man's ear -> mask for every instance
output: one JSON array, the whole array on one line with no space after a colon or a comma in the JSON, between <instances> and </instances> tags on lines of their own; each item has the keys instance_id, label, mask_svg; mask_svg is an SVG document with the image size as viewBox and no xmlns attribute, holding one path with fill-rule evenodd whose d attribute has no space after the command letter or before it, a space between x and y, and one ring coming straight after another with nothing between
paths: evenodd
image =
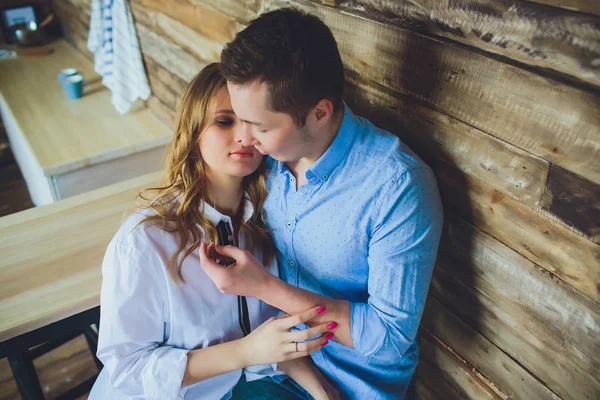
<instances>
[{"instance_id":1,"label":"man's ear","mask_svg":"<svg viewBox=\"0 0 600 400\"><path fill-rule=\"evenodd\" d=\"M333 103L328 99L321 99L314 108L315 117L317 125L319 128L329 121L333 114L334 108Z\"/></svg>"}]
</instances>

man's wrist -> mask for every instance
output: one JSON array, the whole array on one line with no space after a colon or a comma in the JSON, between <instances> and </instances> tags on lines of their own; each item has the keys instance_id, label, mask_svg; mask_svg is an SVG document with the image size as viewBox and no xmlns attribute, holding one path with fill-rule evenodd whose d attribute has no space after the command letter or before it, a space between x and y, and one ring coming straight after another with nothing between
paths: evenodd
<instances>
[{"instance_id":1,"label":"man's wrist","mask_svg":"<svg viewBox=\"0 0 600 400\"><path fill-rule=\"evenodd\" d=\"M264 281L256 290L255 297L259 299L272 306L277 306L273 303L273 299L277 292L281 289L281 285L285 283L278 278L271 274L269 274Z\"/></svg>"}]
</instances>

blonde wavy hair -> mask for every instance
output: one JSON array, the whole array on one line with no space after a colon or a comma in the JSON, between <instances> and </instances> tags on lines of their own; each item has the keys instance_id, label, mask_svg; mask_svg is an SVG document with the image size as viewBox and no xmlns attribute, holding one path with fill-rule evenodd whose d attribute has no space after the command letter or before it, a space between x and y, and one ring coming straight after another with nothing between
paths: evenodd
<instances>
[{"instance_id":1,"label":"blonde wavy hair","mask_svg":"<svg viewBox=\"0 0 600 400\"><path fill-rule=\"evenodd\" d=\"M209 185L199 144L199 138L212 122L212 113L214 109L214 100L220 89L226 86L226 81L222 74L218 63L212 63L203 69L187 86L178 108L176 126L173 139L166 154L166 173L161 186L142 190L137 197L143 201L138 207L151 209L155 214L145 217L138 225L148 223L170 233L175 233L179 242L179 247L169 261L168 271L172 279L177 283L185 283L181 270L183 261L194 251L198 249L202 241L219 245L216 228L204 213L204 207L207 203L207 189ZM263 263L268 264L274 255L274 245L263 216L263 207L267 194L266 180L267 172L266 163L264 159L256 171L243 179L243 188L254 209L252 217L247 221L240 220L240 231L247 235L248 250L253 250L258 247L263 250ZM241 208L245 204L242 198Z\"/></svg>"}]
</instances>

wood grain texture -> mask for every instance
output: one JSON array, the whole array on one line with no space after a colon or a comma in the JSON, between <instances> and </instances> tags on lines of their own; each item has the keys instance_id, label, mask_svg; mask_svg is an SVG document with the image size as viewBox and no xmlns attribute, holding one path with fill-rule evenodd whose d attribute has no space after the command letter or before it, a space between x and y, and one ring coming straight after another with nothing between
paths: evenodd
<instances>
[{"instance_id":1,"label":"wood grain texture","mask_svg":"<svg viewBox=\"0 0 600 400\"><path fill-rule=\"evenodd\" d=\"M219 1L211 0L188 0L193 4L197 4L232 18L241 23L247 25L250 21L258 16L262 11L263 0L217 0Z\"/></svg>"},{"instance_id":2,"label":"wood grain texture","mask_svg":"<svg viewBox=\"0 0 600 400\"><path fill-rule=\"evenodd\" d=\"M495 190L484 183L456 171L447 165L432 165L439 183L445 207L462 216L483 231L497 239L522 255L565 281L600 304L600 246L559 223Z\"/></svg>"},{"instance_id":3,"label":"wood grain texture","mask_svg":"<svg viewBox=\"0 0 600 400\"><path fill-rule=\"evenodd\" d=\"M419 336L420 350L420 361L415 374L417 394L418 399L426 399L463 400L467 399L472 400L503 400L507 398L498 394L488 386L468 364L454 353L444 344L427 330L421 329Z\"/></svg>"},{"instance_id":4,"label":"wood grain texture","mask_svg":"<svg viewBox=\"0 0 600 400\"><path fill-rule=\"evenodd\" d=\"M220 43L226 43L232 40L238 29L237 22L233 19L228 17L222 13L214 11L198 2L194 2L191 0L132 0L131 5L135 8L139 6L146 9L161 13L174 20L179 22L206 37Z\"/></svg>"},{"instance_id":5,"label":"wood grain texture","mask_svg":"<svg viewBox=\"0 0 600 400\"><path fill-rule=\"evenodd\" d=\"M148 108L167 126L168 126L171 131L173 131L175 125L176 117L175 111L167 105L161 101L157 96L151 95L147 102Z\"/></svg>"},{"instance_id":6,"label":"wood grain texture","mask_svg":"<svg viewBox=\"0 0 600 400\"><path fill-rule=\"evenodd\" d=\"M558 7L570 10L579 11L596 15L600 17L600 2L593 0L526 0L530 2L547 5L555 7Z\"/></svg>"},{"instance_id":7,"label":"wood grain texture","mask_svg":"<svg viewBox=\"0 0 600 400\"><path fill-rule=\"evenodd\" d=\"M98 370L94 362L84 336L81 335L35 360L34 364L46 398L54 399L63 393L97 374ZM7 359L1 359L0 364L0 400L16 400L21 399ZM84 395L76 400L82 400L88 397Z\"/></svg>"},{"instance_id":8,"label":"wood grain texture","mask_svg":"<svg viewBox=\"0 0 600 400\"><path fill-rule=\"evenodd\" d=\"M87 16L83 13L78 13L76 8L66 0L53 0L52 5L54 11L61 23L69 28L69 30L79 37L87 41L89 30L89 15Z\"/></svg>"},{"instance_id":9,"label":"wood grain texture","mask_svg":"<svg viewBox=\"0 0 600 400\"><path fill-rule=\"evenodd\" d=\"M337 2L342 10L395 26L430 35L446 38L530 65L556 71L596 86L600 86L600 17L587 15L519 0L470 0L448 1L426 0L397 1L393 0L342 0Z\"/></svg>"},{"instance_id":10,"label":"wood grain texture","mask_svg":"<svg viewBox=\"0 0 600 400\"><path fill-rule=\"evenodd\" d=\"M72 47L78 51L91 62L95 61L94 60L94 54L87 49L87 39L81 37L76 34L66 25L62 24L61 27L63 33L63 37Z\"/></svg>"},{"instance_id":11,"label":"wood grain texture","mask_svg":"<svg viewBox=\"0 0 600 400\"><path fill-rule=\"evenodd\" d=\"M92 63L62 39L50 44L55 52L39 60L4 60L0 65L0 91L32 153L46 176L57 175L89 165L111 160L132 153L163 145L171 140L171 134L154 116L147 108L135 107L125 115L120 115L111 103L109 90L101 85L99 76L94 72ZM79 99L70 99L64 92L57 77L58 72L66 66L76 68L92 83L92 89ZM31 114L30 109L38 110Z\"/></svg>"},{"instance_id":12,"label":"wood grain texture","mask_svg":"<svg viewBox=\"0 0 600 400\"><path fill-rule=\"evenodd\" d=\"M0 340L6 340L99 305L99 298L101 283L101 265L107 245L120 226L124 212L133 205L137 193L143 188L152 187L160 178L162 172L143 176L99 189L52 204L35 208L0 218L0 288Z\"/></svg>"},{"instance_id":13,"label":"wood grain texture","mask_svg":"<svg viewBox=\"0 0 600 400\"><path fill-rule=\"evenodd\" d=\"M578 231L581 232L596 243L600 244L600 186L584 179L579 176L561 168L553 165L550 170L545 191L542 202L542 208L547 211Z\"/></svg>"},{"instance_id":14,"label":"wood grain texture","mask_svg":"<svg viewBox=\"0 0 600 400\"><path fill-rule=\"evenodd\" d=\"M184 81L191 81L209 62L200 61L196 58L172 42L159 35L140 23L136 23L142 51L166 69Z\"/></svg>"},{"instance_id":15,"label":"wood grain texture","mask_svg":"<svg viewBox=\"0 0 600 400\"><path fill-rule=\"evenodd\" d=\"M459 318L434 297L430 295L427 300L422 322L423 326L451 348L470 364L502 389L510 399L547 400L557 400L561 399L528 371L512 358L486 338Z\"/></svg>"},{"instance_id":16,"label":"wood grain texture","mask_svg":"<svg viewBox=\"0 0 600 400\"><path fill-rule=\"evenodd\" d=\"M155 61L149 55L144 55L144 60L152 93L160 99L172 109L176 109L179 102L184 92L187 83L180 78L172 74Z\"/></svg>"},{"instance_id":17,"label":"wood grain texture","mask_svg":"<svg viewBox=\"0 0 600 400\"><path fill-rule=\"evenodd\" d=\"M443 160L470 175L485 182L492 187L522 202L533 205L538 204L544 191L544 184L550 164L544 160L431 108L374 83L363 80L354 73L347 73L345 93L345 100L355 112L365 116L375 124L397 135L422 157L427 162L436 159Z\"/></svg>"},{"instance_id":18,"label":"wood grain texture","mask_svg":"<svg viewBox=\"0 0 600 400\"><path fill-rule=\"evenodd\" d=\"M469 224L446 213L447 222L430 292L451 310L498 347L542 380L551 390L564 399L597 398L600 394L600 378L597 374L600 363L600 309L597 304L558 280L508 247Z\"/></svg>"},{"instance_id":19,"label":"wood grain texture","mask_svg":"<svg viewBox=\"0 0 600 400\"><path fill-rule=\"evenodd\" d=\"M342 13L333 8L298 0L294 4L322 18L334 33L346 68L365 78L426 103L444 113L595 182L600 182L600 96L532 73L467 50L461 47L450 45L409 32ZM287 2L275 0L269 8L285 6Z\"/></svg>"},{"instance_id":20,"label":"wood grain texture","mask_svg":"<svg viewBox=\"0 0 600 400\"><path fill-rule=\"evenodd\" d=\"M176 20L162 13L149 8L146 8L137 3L133 3L131 8L137 26L143 25L149 31L163 40L169 41L197 59L202 62L213 62L219 60L223 44L213 39L207 37ZM142 48L142 52L146 52L146 48ZM175 58L174 62L178 62Z\"/></svg>"}]
</instances>

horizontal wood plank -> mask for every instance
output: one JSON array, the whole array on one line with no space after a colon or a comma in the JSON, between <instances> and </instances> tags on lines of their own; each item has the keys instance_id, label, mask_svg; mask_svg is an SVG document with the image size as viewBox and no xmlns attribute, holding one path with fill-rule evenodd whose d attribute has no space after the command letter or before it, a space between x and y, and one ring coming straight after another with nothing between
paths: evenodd
<instances>
[{"instance_id":1,"label":"horizontal wood plank","mask_svg":"<svg viewBox=\"0 0 600 400\"><path fill-rule=\"evenodd\" d=\"M591 85L600 86L600 67L596 61L600 56L600 47L598 43L600 39L599 17L546 6L520 0L462 0L447 2L424 0L403 1L387 0L340 0L337 5L342 10L395 26L408 29L429 35L446 38L530 65L556 71L562 74L574 77Z\"/></svg>"},{"instance_id":2,"label":"horizontal wood plank","mask_svg":"<svg viewBox=\"0 0 600 400\"><path fill-rule=\"evenodd\" d=\"M595 301L600 304L600 246L559 223L493 189L481 181L460 173L446 164L431 164L437 176L445 207L462 216L473 223L480 229L570 284Z\"/></svg>"},{"instance_id":3,"label":"horizontal wood plank","mask_svg":"<svg viewBox=\"0 0 600 400\"><path fill-rule=\"evenodd\" d=\"M542 4L581 12L588 13L600 16L600 2L593 0L526 0L533 3Z\"/></svg>"},{"instance_id":4,"label":"horizontal wood plank","mask_svg":"<svg viewBox=\"0 0 600 400\"><path fill-rule=\"evenodd\" d=\"M498 347L542 380L551 390L564 399L597 398L600 393L600 378L596 373L600 367L600 343L597 339L600 335L600 310L597 304L583 296L571 287L562 283L508 247L482 232L473 226L447 213L447 222L430 292L451 310Z\"/></svg>"},{"instance_id":5,"label":"horizontal wood plank","mask_svg":"<svg viewBox=\"0 0 600 400\"><path fill-rule=\"evenodd\" d=\"M433 159L441 159L470 175L485 182L495 189L501 191L522 202L534 205L538 204L544 191L544 185L550 164L544 160L431 108L424 104L410 99L379 85L364 80L350 72L347 76L347 83L345 91L345 100L355 112L365 116L375 124L397 135L422 157L427 163Z\"/></svg>"},{"instance_id":6,"label":"horizontal wood plank","mask_svg":"<svg viewBox=\"0 0 600 400\"><path fill-rule=\"evenodd\" d=\"M175 110L184 92L187 83L180 78L170 73L155 61L149 55L144 55L144 60L152 93L160 99L164 103L168 105L171 109Z\"/></svg>"},{"instance_id":7,"label":"horizontal wood plank","mask_svg":"<svg viewBox=\"0 0 600 400\"><path fill-rule=\"evenodd\" d=\"M155 115L172 130L174 129L176 118L176 114L174 110L164 103L157 97L151 94L147 102L148 108L152 110Z\"/></svg>"},{"instance_id":8,"label":"horizontal wood plank","mask_svg":"<svg viewBox=\"0 0 600 400\"><path fill-rule=\"evenodd\" d=\"M463 400L467 399L476 400L486 399L491 400L502 400L506 398L496 393L474 372L470 366L448 349L443 343L427 330L421 329L419 336L420 350L420 361L415 374L418 398L426 398L450 400Z\"/></svg>"},{"instance_id":9,"label":"horizontal wood plank","mask_svg":"<svg viewBox=\"0 0 600 400\"><path fill-rule=\"evenodd\" d=\"M138 5L149 10L162 13L173 20L177 21L206 37L220 43L226 43L232 40L238 28L238 24L234 19L227 16L220 12L214 11L198 2L194 2L191 0L132 0L132 6L135 7Z\"/></svg>"},{"instance_id":10,"label":"horizontal wood plank","mask_svg":"<svg viewBox=\"0 0 600 400\"><path fill-rule=\"evenodd\" d=\"M199 4L212 10L232 18L241 23L246 25L260 14L262 10L263 0L188 0L194 4Z\"/></svg>"},{"instance_id":11,"label":"horizontal wood plank","mask_svg":"<svg viewBox=\"0 0 600 400\"><path fill-rule=\"evenodd\" d=\"M451 348L469 363L503 390L511 399L546 400L560 400L560 398L522 366L478 332L455 315L434 297L430 295L427 300L422 322L423 326Z\"/></svg>"},{"instance_id":12,"label":"horizontal wood plank","mask_svg":"<svg viewBox=\"0 0 600 400\"><path fill-rule=\"evenodd\" d=\"M545 191L542 202L543 209L549 212L588 237L596 243L600 244L600 185L591 182L558 166L553 165L550 170Z\"/></svg>"},{"instance_id":13,"label":"horizontal wood plank","mask_svg":"<svg viewBox=\"0 0 600 400\"><path fill-rule=\"evenodd\" d=\"M600 96L544 77L465 49L358 17L342 13L334 8L298 0L295 5L322 18L334 33L346 68L367 79L372 80L396 91L427 103L444 113L595 182L600 181ZM268 8L286 6L288 2L274 1Z\"/></svg>"},{"instance_id":14,"label":"horizontal wood plank","mask_svg":"<svg viewBox=\"0 0 600 400\"><path fill-rule=\"evenodd\" d=\"M142 51L173 74L187 82L192 80L208 63L199 60L175 44L154 32L149 28L139 23L136 23Z\"/></svg>"},{"instance_id":15,"label":"horizontal wood plank","mask_svg":"<svg viewBox=\"0 0 600 400\"><path fill-rule=\"evenodd\" d=\"M142 25L155 35L174 44L197 59L202 62L213 62L219 60L223 44L213 39L207 37L178 21L162 13L149 8L146 8L137 3L132 3L132 10L137 26Z\"/></svg>"}]
</instances>

